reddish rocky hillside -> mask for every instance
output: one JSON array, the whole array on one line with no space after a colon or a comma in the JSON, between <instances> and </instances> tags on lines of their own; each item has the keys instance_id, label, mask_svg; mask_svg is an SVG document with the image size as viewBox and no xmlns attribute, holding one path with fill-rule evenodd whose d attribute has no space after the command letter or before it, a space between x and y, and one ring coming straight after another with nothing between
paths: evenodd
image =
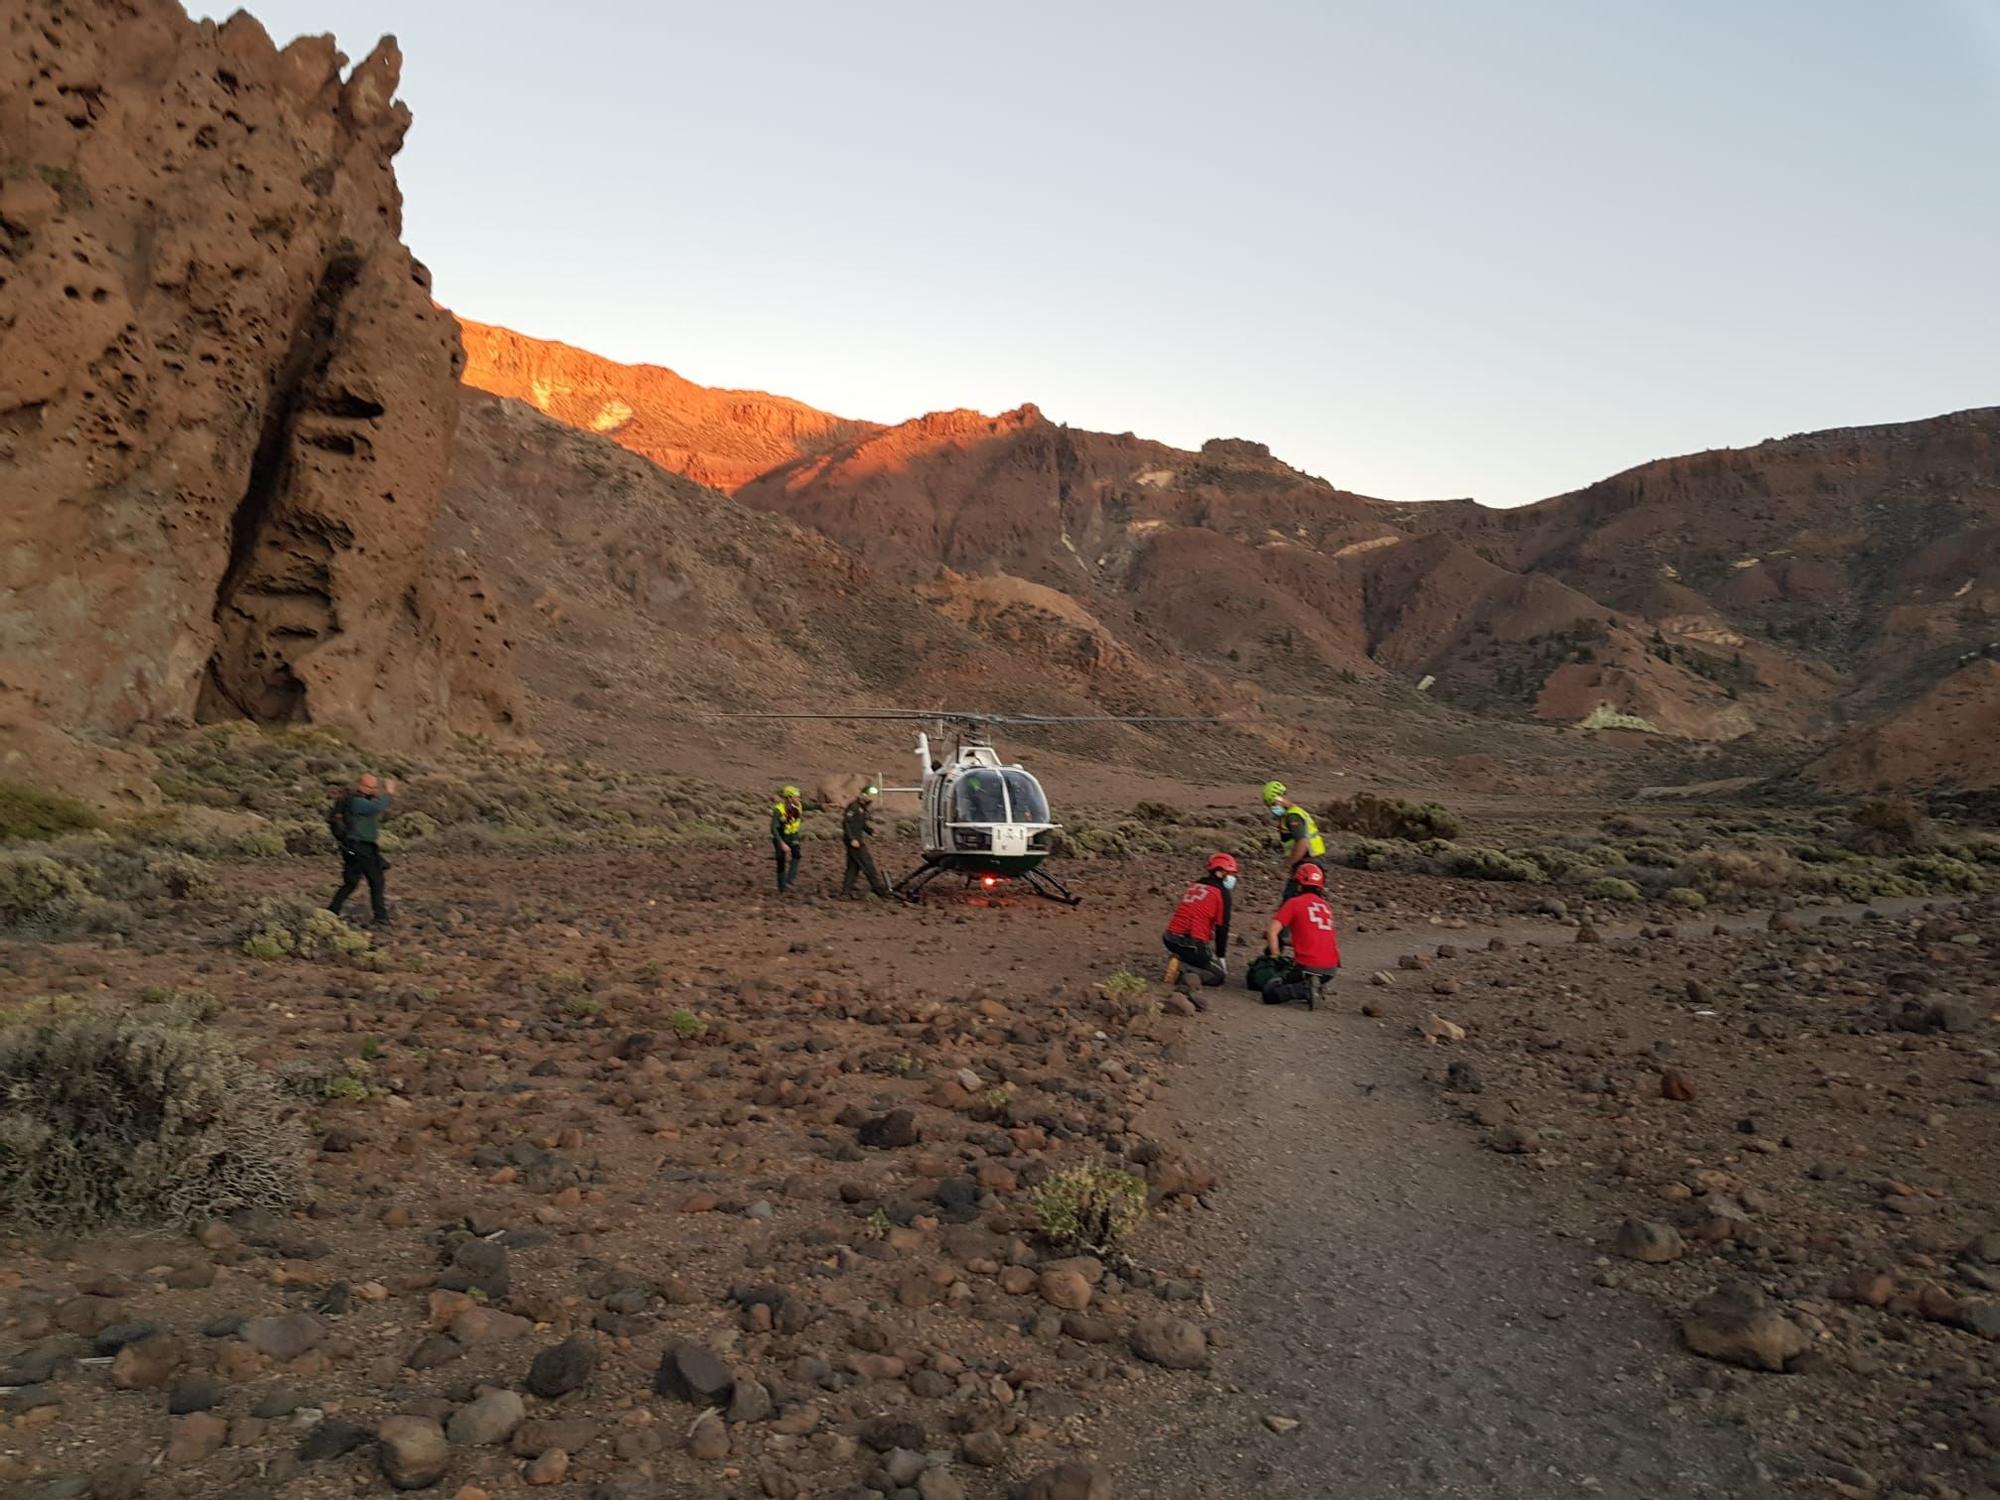
<instances>
[{"instance_id":1,"label":"reddish rocky hillside","mask_svg":"<svg viewBox=\"0 0 2000 1500\"><path fill-rule=\"evenodd\" d=\"M1846 673L1864 693L1898 694L1914 679L1932 680L1959 656L2000 634L2000 407L1899 424L1831 430L1649 463L1573 493L1514 510L1489 510L1466 502L1404 508L1405 524L1470 544L1502 567L1551 577L1672 634L1734 650L1745 640L1780 644Z\"/></svg>"},{"instance_id":2,"label":"reddish rocky hillside","mask_svg":"<svg viewBox=\"0 0 2000 1500\"><path fill-rule=\"evenodd\" d=\"M505 639L476 574L431 544L457 413L458 333L400 240L400 200L391 164L411 119L395 96L401 57L388 39L349 74L330 38L301 38L281 51L250 17L196 24L171 0L19 0L0 15L0 552L0 776L21 771L106 794L143 788L134 763L93 747L96 738L199 715L336 723L377 742L412 743L452 727L505 728L514 717Z\"/></svg>"},{"instance_id":3,"label":"reddish rocky hillside","mask_svg":"<svg viewBox=\"0 0 2000 1500\"><path fill-rule=\"evenodd\" d=\"M1847 734L1806 770L1820 784L1856 792L1906 785L1940 788L2000 788L2000 661L1980 659L1963 666L1913 702Z\"/></svg>"},{"instance_id":4,"label":"reddish rocky hillside","mask_svg":"<svg viewBox=\"0 0 2000 1500\"><path fill-rule=\"evenodd\" d=\"M622 446L696 482L730 493L761 473L799 457L820 453L875 431L873 424L841 419L793 400L752 391L720 390L699 386L662 367L622 365L558 342L531 338L504 328L461 320L466 356L465 382L478 389L522 401L568 426L611 436Z\"/></svg>"},{"instance_id":5,"label":"reddish rocky hillside","mask_svg":"<svg viewBox=\"0 0 2000 1500\"><path fill-rule=\"evenodd\" d=\"M853 434L791 457L737 487L737 498L828 536L980 631L1062 648L1096 662L1169 660L1275 694L1335 695L1358 682L1396 683L1473 712L1564 724L1592 722L1696 741L1744 740L1777 751L1814 741L1921 692L2000 619L2000 411L1975 412L1898 426L1844 430L1650 464L1576 494L1506 512L1465 502L1401 505L1341 491L1242 440L1214 440L1197 452L1061 426L1030 406L993 417L959 410ZM592 389L636 390L615 367L597 361ZM679 383L653 389L668 405L689 400ZM637 415L606 430L631 447ZM648 416L656 424L688 419L666 409Z\"/></svg>"},{"instance_id":6,"label":"reddish rocky hillside","mask_svg":"<svg viewBox=\"0 0 2000 1500\"><path fill-rule=\"evenodd\" d=\"M744 511L726 496L510 401L467 388L440 531L442 538L478 561L519 636L518 665L536 738L569 748L618 749L647 759L784 735L785 730L723 731L713 721L718 713L812 709L866 702L986 702L1070 714L1142 698L1153 711L1206 714L1235 704L1227 687L1201 673L1162 673L1083 621L1061 620L1031 642L1017 633L1023 615L1052 617L1067 601L1023 601L974 588L913 590L886 580L841 545L775 515ZM1076 746L1141 759L1165 752L1165 743L1131 731L1107 731ZM840 731L817 724L798 732L807 741Z\"/></svg>"}]
</instances>

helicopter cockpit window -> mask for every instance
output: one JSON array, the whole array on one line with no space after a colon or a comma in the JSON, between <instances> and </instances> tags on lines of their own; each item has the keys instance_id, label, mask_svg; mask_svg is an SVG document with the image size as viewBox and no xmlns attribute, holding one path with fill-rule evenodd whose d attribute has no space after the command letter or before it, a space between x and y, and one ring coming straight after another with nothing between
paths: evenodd
<instances>
[{"instance_id":1,"label":"helicopter cockpit window","mask_svg":"<svg viewBox=\"0 0 2000 1500\"><path fill-rule=\"evenodd\" d=\"M958 778L954 790L954 821L966 823L1004 823L1008 821L1005 793L1000 772L975 769Z\"/></svg>"},{"instance_id":2,"label":"helicopter cockpit window","mask_svg":"<svg viewBox=\"0 0 2000 1500\"><path fill-rule=\"evenodd\" d=\"M1011 807L1012 820L1017 823L1045 823L1050 821L1049 805L1041 787L1033 776L1023 771L1010 769L1002 772L1008 790Z\"/></svg>"}]
</instances>

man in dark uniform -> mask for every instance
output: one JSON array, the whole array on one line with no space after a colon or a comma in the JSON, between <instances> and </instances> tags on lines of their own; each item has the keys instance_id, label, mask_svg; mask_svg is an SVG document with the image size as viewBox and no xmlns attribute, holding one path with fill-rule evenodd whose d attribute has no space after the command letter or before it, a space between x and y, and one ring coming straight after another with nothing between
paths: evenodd
<instances>
[{"instance_id":1,"label":"man in dark uniform","mask_svg":"<svg viewBox=\"0 0 2000 1500\"><path fill-rule=\"evenodd\" d=\"M387 814L398 783L392 778L381 784L371 772L361 775L354 788L337 796L329 812L328 823L343 859L342 880L328 908L337 916L346 901L364 880L368 884L373 920L379 926L390 922L385 896L386 865L379 850L380 823Z\"/></svg>"},{"instance_id":2,"label":"man in dark uniform","mask_svg":"<svg viewBox=\"0 0 2000 1500\"><path fill-rule=\"evenodd\" d=\"M857 877L865 876L874 895L891 900L894 894L878 869L872 853L872 806L880 788L868 784L844 809L842 819L842 836L846 851L846 864L841 896L851 898L855 893Z\"/></svg>"}]
</instances>

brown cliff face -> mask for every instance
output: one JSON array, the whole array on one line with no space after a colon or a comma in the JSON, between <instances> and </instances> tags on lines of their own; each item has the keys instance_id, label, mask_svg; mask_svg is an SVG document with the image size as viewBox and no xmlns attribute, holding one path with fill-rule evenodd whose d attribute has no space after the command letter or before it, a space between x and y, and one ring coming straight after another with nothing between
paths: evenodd
<instances>
[{"instance_id":1,"label":"brown cliff face","mask_svg":"<svg viewBox=\"0 0 2000 1500\"><path fill-rule=\"evenodd\" d=\"M524 402L567 426L598 433L676 474L730 494L766 470L864 438L879 429L873 424L842 419L788 398L758 392L705 388L659 366L620 364L558 342L531 338L508 329L466 321L462 325L466 356L465 383L485 391Z\"/></svg>"},{"instance_id":2,"label":"brown cliff face","mask_svg":"<svg viewBox=\"0 0 2000 1500\"><path fill-rule=\"evenodd\" d=\"M421 741L449 726L504 727L513 713L501 625L465 560L434 556L431 533L451 448L460 355L455 325L400 240L400 199L391 164L411 119L395 98L401 56L388 38L348 76L330 38L302 38L280 51L250 17L195 24L170 0L12 0L0 59L0 513L0 722L109 734L200 715L335 724L379 743Z\"/></svg>"}]
</instances>

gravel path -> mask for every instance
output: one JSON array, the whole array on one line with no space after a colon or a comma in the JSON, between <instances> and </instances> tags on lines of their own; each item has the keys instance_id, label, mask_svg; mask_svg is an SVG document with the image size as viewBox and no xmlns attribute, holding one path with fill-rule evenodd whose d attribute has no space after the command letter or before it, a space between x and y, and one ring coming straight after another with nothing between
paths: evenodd
<instances>
[{"instance_id":1,"label":"gravel path","mask_svg":"<svg viewBox=\"0 0 2000 1500\"><path fill-rule=\"evenodd\" d=\"M1592 1286L1587 1251L1541 1232L1533 1190L1438 1115L1425 1096L1419 1048L1359 1014L1353 982L1329 1010L1265 1009L1240 988L1218 993L1174 1104L1225 1176L1220 1212L1195 1231L1226 1342L1216 1367L1230 1393L1189 1410L1158 1410L1108 1439L1105 1454L1125 1493L1178 1497L1630 1496L1747 1497L1774 1493L1742 1429L1719 1422L1673 1387L1690 1370L1655 1312L1637 1298ZM1347 944L1348 973L1358 978L1416 947L1409 936L1361 937ZM1299 1419L1298 1430L1280 1436L1263 1425L1267 1414ZM1451 932L1452 942L1483 942L1487 934Z\"/></svg>"}]
</instances>

